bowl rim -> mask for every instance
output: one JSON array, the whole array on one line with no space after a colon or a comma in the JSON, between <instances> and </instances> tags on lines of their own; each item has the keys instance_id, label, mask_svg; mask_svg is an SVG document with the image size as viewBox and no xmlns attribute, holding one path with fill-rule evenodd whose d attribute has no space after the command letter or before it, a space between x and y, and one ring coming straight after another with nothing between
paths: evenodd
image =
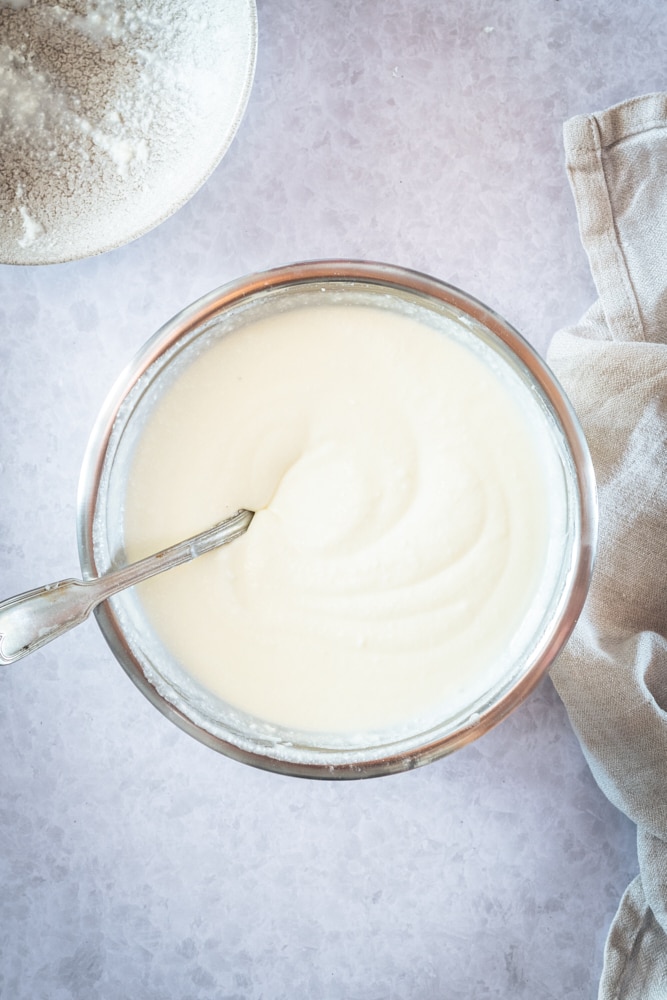
<instances>
[{"instance_id":1,"label":"bowl rim","mask_svg":"<svg viewBox=\"0 0 667 1000\"><path fill-rule=\"evenodd\" d=\"M77 500L77 536L80 561L84 579L97 575L94 540L97 503L109 442L123 401L144 372L177 342L233 307L259 293L321 282L375 285L446 304L478 322L504 345L538 384L559 425L572 461L577 489L579 536L571 569L557 617L535 663L488 706L454 731L416 746L359 760L357 749L353 760L327 763L322 760L295 761L242 747L215 735L191 719L153 687L124 639L122 627L107 601L94 612L105 639L127 674L152 704L176 725L204 744L233 759L266 770L302 777L336 779L371 777L399 772L429 763L473 741L497 725L525 699L545 675L574 628L584 604L592 575L597 538L598 511L594 471L585 436L566 394L544 360L515 328L482 302L451 284L414 270L386 263L348 259L320 259L290 264L241 277L211 291L175 315L146 341L117 379L102 406L90 434L81 469Z\"/></svg>"}]
</instances>

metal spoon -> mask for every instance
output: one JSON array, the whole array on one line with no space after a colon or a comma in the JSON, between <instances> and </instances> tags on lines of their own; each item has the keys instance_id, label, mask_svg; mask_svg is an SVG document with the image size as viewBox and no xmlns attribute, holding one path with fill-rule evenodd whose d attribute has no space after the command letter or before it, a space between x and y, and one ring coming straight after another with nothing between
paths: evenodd
<instances>
[{"instance_id":1,"label":"metal spoon","mask_svg":"<svg viewBox=\"0 0 667 1000\"><path fill-rule=\"evenodd\" d=\"M0 603L0 663L7 664L24 657L85 620L98 604L117 593L155 575L191 560L244 534L255 513L248 510L239 510L236 514L201 533L132 564L99 577L84 581L69 579L54 583L14 596Z\"/></svg>"}]
</instances>

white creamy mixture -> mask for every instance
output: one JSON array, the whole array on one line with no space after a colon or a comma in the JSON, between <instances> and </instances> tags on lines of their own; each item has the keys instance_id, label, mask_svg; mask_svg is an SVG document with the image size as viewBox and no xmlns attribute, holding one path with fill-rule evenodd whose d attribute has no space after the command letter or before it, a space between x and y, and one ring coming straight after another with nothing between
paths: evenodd
<instances>
[{"instance_id":1,"label":"white creamy mixture","mask_svg":"<svg viewBox=\"0 0 667 1000\"><path fill-rule=\"evenodd\" d=\"M273 724L334 734L379 732L438 721L496 682L521 644L519 633L546 571L554 515L562 514L564 488L542 418L515 376L500 377L479 352L463 345L452 320L451 337L407 316L372 307L327 305L301 308L255 322L217 341L186 368L154 407L134 454L125 513L126 551L131 561L196 532L243 507L258 511L244 538L141 586L142 602L159 635L192 676L231 705Z\"/></svg>"}]
</instances>

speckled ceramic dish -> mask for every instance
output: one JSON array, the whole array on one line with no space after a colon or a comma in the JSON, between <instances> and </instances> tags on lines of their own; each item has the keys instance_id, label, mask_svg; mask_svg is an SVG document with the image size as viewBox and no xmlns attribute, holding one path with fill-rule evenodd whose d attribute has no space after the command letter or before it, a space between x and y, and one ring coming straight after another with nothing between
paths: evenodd
<instances>
[{"instance_id":1,"label":"speckled ceramic dish","mask_svg":"<svg viewBox=\"0 0 667 1000\"><path fill-rule=\"evenodd\" d=\"M417 310L424 321L436 329L453 322L511 376L516 393L529 403L533 420L545 429L544 441L556 466L563 493L562 511L551 526L548 581L533 592L524 639L512 641L512 649L489 686L470 694L462 705L444 707L438 723L421 729L416 722L381 739L365 733L339 739L323 733L291 731L244 714L200 685L169 652L135 595L128 591L109 600L95 612L100 626L116 657L143 693L171 720L210 747L244 762L285 773L313 777L357 778L405 770L446 754L486 732L522 701L542 677L567 638L583 605L590 577L596 533L596 503L592 467L583 436L569 404L553 375L528 344L501 318L465 293L424 275L387 265L342 261L325 261L302 264L254 275L213 292L178 315L151 339L120 379L103 408L89 444L80 482L78 529L80 555L84 576L97 575L125 562L123 514L134 450L154 405L169 388L172 378L226 336L261 318L317 302L374 306L400 314Z\"/></svg>"},{"instance_id":2,"label":"speckled ceramic dish","mask_svg":"<svg viewBox=\"0 0 667 1000\"><path fill-rule=\"evenodd\" d=\"M40 1L0 8L0 141L3 150L0 177L0 263L45 265L109 251L142 235L180 208L200 187L228 149L246 107L254 73L257 36L255 0L113 0L55 5Z\"/></svg>"}]
</instances>

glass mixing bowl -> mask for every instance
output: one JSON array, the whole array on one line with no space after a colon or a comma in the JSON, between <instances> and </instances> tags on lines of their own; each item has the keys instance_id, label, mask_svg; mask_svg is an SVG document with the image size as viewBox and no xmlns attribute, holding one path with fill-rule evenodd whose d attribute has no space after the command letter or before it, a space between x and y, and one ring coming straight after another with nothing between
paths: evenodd
<instances>
[{"instance_id":1,"label":"glass mixing bowl","mask_svg":"<svg viewBox=\"0 0 667 1000\"><path fill-rule=\"evenodd\" d=\"M545 423L564 485L565 507L554 549L556 556L547 594L541 594L536 614L533 608L529 638L492 687L427 728L378 739L337 739L321 734L289 731L240 712L207 691L176 662L148 621L136 593L130 590L111 599L97 609L96 618L109 646L134 683L166 717L209 747L245 763L286 774L322 778L358 778L398 772L435 760L482 735L515 708L542 678L570 635L584 602L592 570L597 520L594 478L585 439L564 393L545 363L516 331L491 310L460 290L427 276L390 265L349 261L325 261L297 264L247 277L214 291L179 314L150 339L117 382L102 409L89 441L80 479L78 511L79 552L84 578L102 574L125 562L122 513L132 455L146 417L178 371L226 334L262 317L318 302L375 306L404 313L417 313L431 326L453 321L492 351L496 364L510 368L517 386L529 396L537 418Z\"/></svg>"}]
</instances>

